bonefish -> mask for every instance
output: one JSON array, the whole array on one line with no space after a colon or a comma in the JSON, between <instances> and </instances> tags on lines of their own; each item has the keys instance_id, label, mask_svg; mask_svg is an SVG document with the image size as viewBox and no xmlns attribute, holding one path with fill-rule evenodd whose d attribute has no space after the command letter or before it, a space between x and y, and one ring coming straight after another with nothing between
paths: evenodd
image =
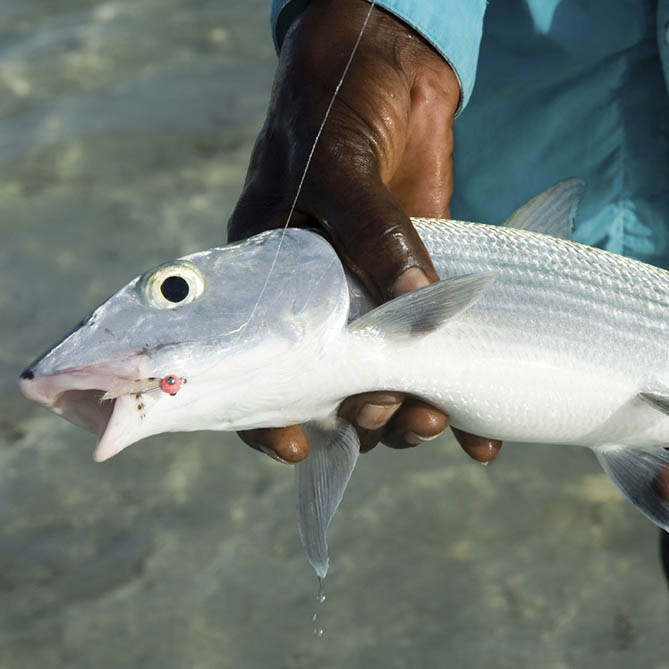
<instances>
[{"instance_id":1,"label":"bonefish","mask_svg":"<svg viewBox=\"0 0 669 669\"><path fill-rule=\"evenodd\" d=\"M654 523L669 528L669 362L669 272L567 240L581 184L569 179L542 193L516 212L504 226L424 219L413 220L442 280L375 308L367 295L345 270L330 244L315 232L298 229L266 232L243 242L196 253L144 272L83 319L63 340L31 364L20 377L23 395L99 436L94 458L103 461L143 438L163 432L202 430L239 430L303 423L312 448L308 459L296 466L298 516L301 537L313 566L322 578L328 566L325 532L347 485L359 451L355 429L336 415L338 404L350 394L385 389L407 392L445 411L454 427L493 438L532 443L576 444L591 448L618 488ZM276 263L265 287L269 263Z\"/></svg>"}]
</instances>

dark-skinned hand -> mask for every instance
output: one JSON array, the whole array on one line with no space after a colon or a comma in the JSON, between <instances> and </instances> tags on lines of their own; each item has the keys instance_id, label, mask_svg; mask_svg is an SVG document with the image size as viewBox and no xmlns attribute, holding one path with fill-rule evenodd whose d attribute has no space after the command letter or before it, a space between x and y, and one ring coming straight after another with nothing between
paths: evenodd
<instances>
[{"instance_id":1,"label":"dark-skinned hand","mask_svg":"<svg viewBox=\"0 0 669 669\"><path fill-rule=\"evenodd\" d=\"M290 224L296 226L322 226L339 255L379 303L439 280L428 254L407 216L448 218L452 184L453 118L461 94L456 76L443 58L407 25L386 11L375 8L317 145ZM254 147L242 195L229 222L228 237L231 242L284 225L325 111L343 72L370 5L363 0L312 0L284 37L267 118ZM405 448L437 437L449 423L446 414L401 392L368 392L345 399L338 413L357 427L363 453L382 441L392 447ZM308 455L308 441L299 426L244 431L239 435L249 445L289 464L303 460ZM470 456L484 463L494 458L502 443L453 429L458 441Z\"/></svg>"}]
</instances>

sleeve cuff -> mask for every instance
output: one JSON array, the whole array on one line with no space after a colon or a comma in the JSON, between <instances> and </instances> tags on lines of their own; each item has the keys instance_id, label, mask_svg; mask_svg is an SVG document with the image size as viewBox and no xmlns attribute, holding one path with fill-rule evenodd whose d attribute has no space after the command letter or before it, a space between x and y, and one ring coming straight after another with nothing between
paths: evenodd
<instances>
[{"instance_id":1,"label":"sleeve cuff","mask_svg":"<svg viewBox=\"0 0 669 669\"><path fill-rule=\"evenodd\" d=\"M483 20L486 4L485 0L378 0L376 4L395 15L413 28L435 47L453 69L460 84L461 96L456 115L464 109L468 102L474 87L482 30ZM286 33L295 18L304 10L309 0L272 0L271 23L275 48L279 51Z\"/></svg>"}]
</instances>

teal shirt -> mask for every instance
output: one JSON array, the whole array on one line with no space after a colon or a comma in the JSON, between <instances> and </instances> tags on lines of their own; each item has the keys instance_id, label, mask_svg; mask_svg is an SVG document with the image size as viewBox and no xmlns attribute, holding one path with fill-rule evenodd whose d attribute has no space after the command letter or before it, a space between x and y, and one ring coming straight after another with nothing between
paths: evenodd
<instances>
[{"instance_id":1,"label":"teal shirt","mask_svg":"<svg viewBox=\"0 0 669 669\"><path fill-rule=\"evenodd\" d=\"M385 0L378 3L414 27L429 40L452 65L461 84L461 113L455 123L455 187L451 207L454 218L500 224L515 208L560 179L575 176L586 181L586 190L576 221L575 240L669 268L669 0L529 0L492 0L484 16L484 4L476 0ZM295 15L306 5L306 0L274 0L272 18L277 47Z\"/></svg>"},{"instance_id":2,"label":"teal shirt","mask_svg":"<svg viewBox=\"0 0 669 669\"><path fill-rule=\"evenodd\" d=\"M585 4L571 0L491 1L485 18L475 90L466 109L456 121L454 164L455 187L451 210L454 217L499 224L515 207L562 178L575 176L585 180L586 188L576 221L575 240L669 268L669 95L665 77L669 69L669 3L650 0L590 0Z\"/></svg>"}]
</instances>

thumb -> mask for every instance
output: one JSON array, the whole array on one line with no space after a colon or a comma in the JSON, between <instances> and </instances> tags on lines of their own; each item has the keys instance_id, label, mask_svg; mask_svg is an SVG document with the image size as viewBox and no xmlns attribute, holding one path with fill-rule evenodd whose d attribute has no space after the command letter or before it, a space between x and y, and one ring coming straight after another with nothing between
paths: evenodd
<instances>
[{"instance_id":1,"label":"thumb","mask_svg":"<svg viewBox=\"0 0 669 669\"><path fill-rule=\"evenodd\" d=\"M320 208L328 214L323 223L338 253L371 293L382 302L418 286L437 281L438 277L425 246L408 218L394 197L379 178L371 177L343 187L337 188L335 197L330 196L330 203Z\"/></svg>"}]
</instances>

